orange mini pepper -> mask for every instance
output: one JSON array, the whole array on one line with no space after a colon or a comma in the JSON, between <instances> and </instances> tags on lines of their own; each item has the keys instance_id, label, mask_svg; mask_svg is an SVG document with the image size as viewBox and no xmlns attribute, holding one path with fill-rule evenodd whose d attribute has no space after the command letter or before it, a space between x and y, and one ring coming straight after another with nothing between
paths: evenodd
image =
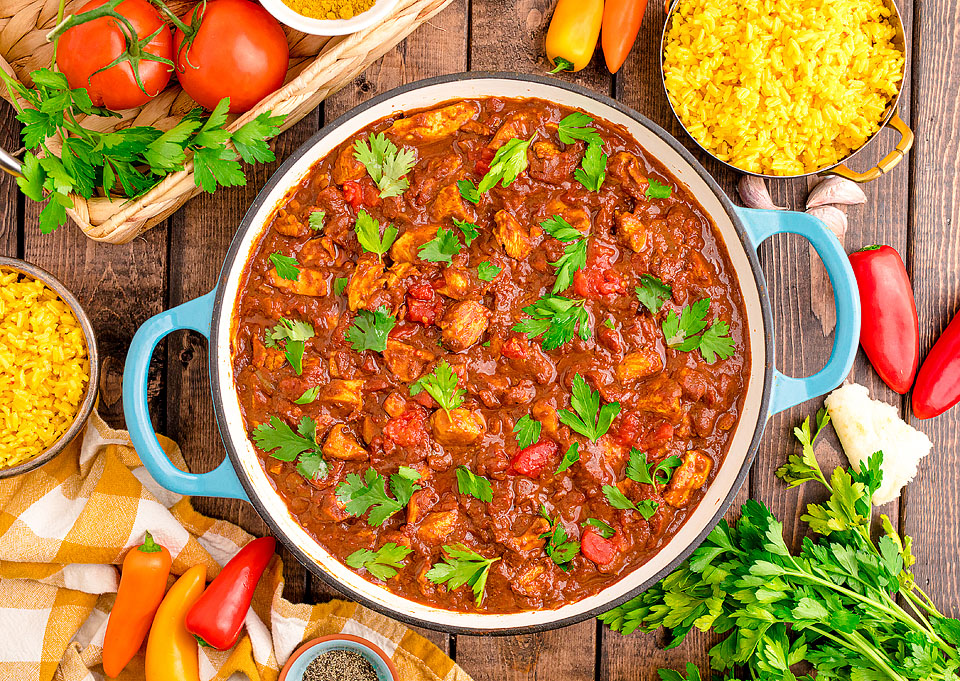
<instances>
[{"instance_id":1,"label":"orange mini pepper","mask_svg":"<svg viewBox=\"0 0 960 681\"><path fill-rule=\"evenodd\" d=\"M604 0L559 0L550 23L546 38L546 55L556 68L552 71L580 71L588 65L596 48L600 33L604 4Z\"/></svg>"},{"instance_id":2,"label":"orange mini pepper","mask_svg":"<svg viewBox=\"0 0 960 681\"><path fill-rule=\"evenodd\" d=\"M638 35L648 0L607 0L603 11L601 44L609 73L616 73L623 65Z\"/></svg>"},{"instance_id":3,"label":"orange mini pepper","mask_svg":"<svg viewBox=\"0 0 960 681\"><path fill-rule=\"evenodd\" d=\"M146 681L199 681L199 666L198 643L185 627L186 614L205 590L206 572L204 565L197 565L186 571L169 590L156 613L147 644L145 670Z\"/></svg>"},{"instance_id":4,"label":"orange mini pepper","mask_svg":"<svg viewBox=\"0 0 960 681\"><path fill-rule=\"evenodd\" d=\"M123 562L120 582L115 602L109 617L102 652L102 663L105 674L110 677L116 677L126 666L137 652L149 631L154 616L163 598L171 565L171 557L168 550L155 542L149 532L145 532L143 544L128 551Z\"/></svg>"}]
</instances>

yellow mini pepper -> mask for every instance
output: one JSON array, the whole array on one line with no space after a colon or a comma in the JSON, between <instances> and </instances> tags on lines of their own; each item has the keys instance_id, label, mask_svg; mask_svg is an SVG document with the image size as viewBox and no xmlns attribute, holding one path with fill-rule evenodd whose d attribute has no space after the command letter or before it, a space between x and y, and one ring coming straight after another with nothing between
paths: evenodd
<instances>
[{"instance_id":1,"label":"yellow mini pepper","mask_svg":"<svg viewBox=\"0 0 960 681\"><path fill-rule=\"evenodd\" d=\"M555 65L554 72L567 70L572 71L580 71L588 65L596 48L601 28L604 4L604 0L559 0L547 32L546 43L547 58Z\"/></svg>"},{"instance_id":2,"label":"yellow mini pepper","mask_svg":"<svg viewBox=\"0 0 960 681\"><path fill-rule=\"evenodd\" d=\"M187 570L168 591L156 612L147 643L145 665L145 681L199 681L198 642L185 628L185 618L188 611L204 592L206 573L204 565L197 565Z\"/></svg>"}]
</instances>

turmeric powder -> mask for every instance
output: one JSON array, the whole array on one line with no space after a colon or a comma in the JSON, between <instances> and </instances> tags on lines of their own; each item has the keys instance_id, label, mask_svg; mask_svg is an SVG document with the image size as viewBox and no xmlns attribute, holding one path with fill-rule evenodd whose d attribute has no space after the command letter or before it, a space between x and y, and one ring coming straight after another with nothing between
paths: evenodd
<instances>
[{"instance_id":1,"label":"turmeric powder","mask_svg":"<svg viewBox=\"0 0 960 681\"><path fill-rule=\"evenodd\" d=\"M349 19L368 10L375 4L375 0L282 0L285 4L299 14L310 18L330 20L344 20Z\"/></svg>"}]
</instances>

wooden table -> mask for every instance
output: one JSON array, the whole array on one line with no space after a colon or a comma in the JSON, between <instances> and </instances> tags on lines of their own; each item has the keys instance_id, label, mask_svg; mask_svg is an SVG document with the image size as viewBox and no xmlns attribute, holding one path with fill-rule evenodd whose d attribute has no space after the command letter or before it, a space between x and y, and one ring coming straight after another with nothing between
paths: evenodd
<instances>
[{"instance_id":1,"label":"wooden table","mask_svg":"<svg viewBox=\"0 0 960 681\"><path fill-rule=\"evenodd\" d=\"M895 171L866 187L869 204L851 209L847 250L875 243L888 243L903 253L914 284L925 352L960 306L960 196L960 109L955 102L960 83L960 7L954 0L900 1L908 42L908 75L899 112L918 134L914 151ZM276 164L250 169L246 186L196 198L161 226L124 246L96 245L71 225L48 237L38 233L36 204L24 201L9 178L0 179L0 253L23 257L52 271L76 293L96 324L104 357L101 410L110 423L122 426L121 377L126 348L137 327L150 316L212 290L220 264L243 213L274 169ZM277 140L277 157L285 158L320 127L366 99L412 80L471 69L543 72L543 35L552 10L551 0L454 0L452 5ZM661 665L680 669L687 660L707 666L708 637L694 634L678 650L661 651L662 637L638 634L624 638L590 621L540 635L485 638L426 633L479 681L516 681L527 679L646 681ZM915 539L917 579L949 615L960 617L960 485L955 448L960 434L960 408L931 421L914 423L930 436L936 447L900 500L881 510ZM777 365L790 375L811 374L824 364L832 343L832 296L805 241L782 235L764 244L760 257L771 288L777 337ZM151 368L151 407L156 428L179 441L193 471L208 471L224 456L208 394L206 342L197 334L180 332L160 345ZM695 147L674 122L662 91L656 57L663 18L662 2L651 0L638 44L617 77L607 74L599 54L587 71L566 78L613 96L659 123L691 149ZM766 502L783 521L789 539L797 540L801 509L820 494L811 489L787 490L772 473L796 447L789 430L821 405L815 400L770 420L756 464L734 508L749 496ZM333 593L286 554L286 595L293 600L329 599ZM237 522L256 534L267 529L250 505L236 501L195 499L199 510ZM872 395L897 405L909 417L909 402L886 388L861 356L851 378L870 387ZM804 181L776 182L773 191L776 202L801 209L807 189ZM0 147L20 147L10 106L0 106ZM854 163L865 169L895 143L888 132ZM698 155L732 197L737 176ZM820 448L825 454L837 445L828 440Z\"/></svg>"}]
</instances>

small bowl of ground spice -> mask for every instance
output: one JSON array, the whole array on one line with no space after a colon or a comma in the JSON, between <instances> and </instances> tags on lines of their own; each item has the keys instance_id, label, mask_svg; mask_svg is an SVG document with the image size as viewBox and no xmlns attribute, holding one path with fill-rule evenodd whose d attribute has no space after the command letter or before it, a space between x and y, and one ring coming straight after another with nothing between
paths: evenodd
<instances>
[{"instance_id":1,"label":"small bowl of ground spice","mask_svg":"<svg viewBox=\"0 0 960 681\"><path fill-rule=\"evenodd\" d=\"M367 28L384 20L393 10L398 0L261 0L263 6L279 21L296 30L309 34L330 36L350 34Z\"/></svg>"},{"instance_id":2,"label":"small bowl of ground spice","mask_svg":"<svg viewBox=\"0 0 960 681\"><path fill-rule=\"evenodd\" d=\"M390 657L386 655L382 649L371 642L353 635L341 634L312 639L303 644L292 654L280 674L279 681L399 681L398 673Z\"/></svg>"}]
</instances>

